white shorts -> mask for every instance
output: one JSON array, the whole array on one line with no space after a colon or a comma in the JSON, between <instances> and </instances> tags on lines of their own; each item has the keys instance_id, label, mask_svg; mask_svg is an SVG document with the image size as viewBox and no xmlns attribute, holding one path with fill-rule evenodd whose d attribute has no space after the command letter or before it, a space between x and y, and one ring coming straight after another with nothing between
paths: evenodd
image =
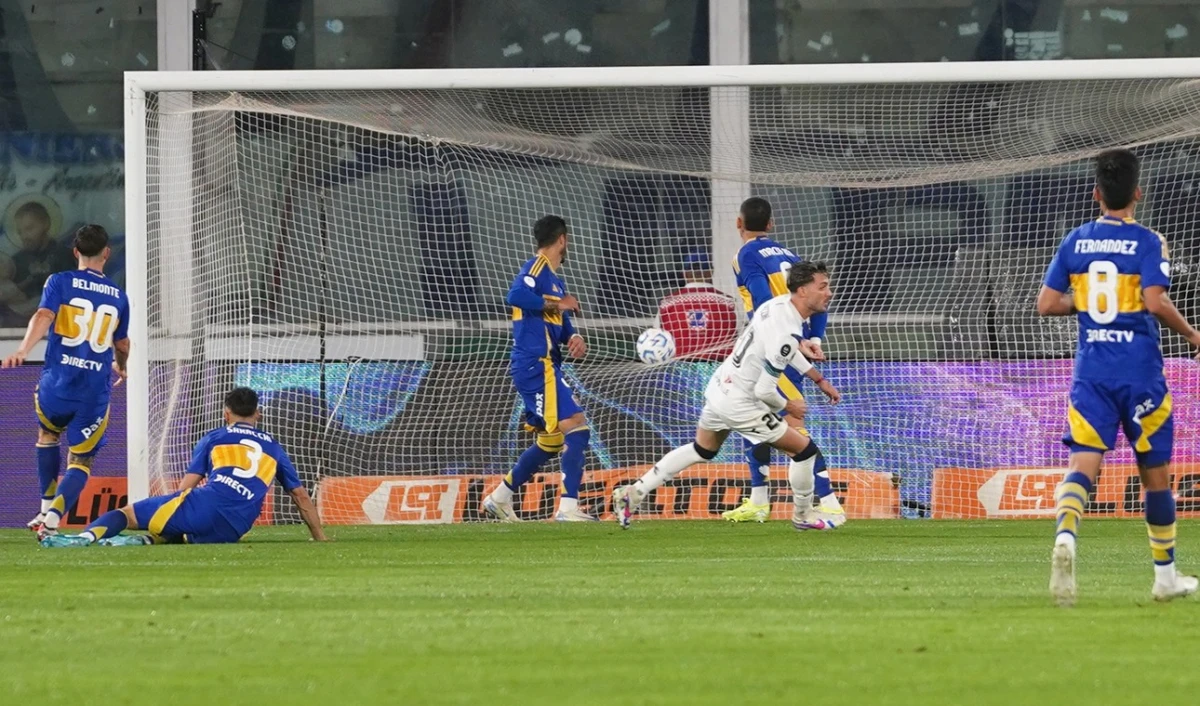
<instances>
[{"instance_id":1,"label":"white shorts","mask_svg":"<svg viewBox=\"0 0 1200 706\"><path fill-rule=\"evenodd\" d=\"M727 396L717 387L706 392L706 400L698 422L699 427L714 432L733 431L755 443L772 443L779 440L787 431L789 427L779 414L774 413L761 401Z\"/></svg>"}]
</instances>

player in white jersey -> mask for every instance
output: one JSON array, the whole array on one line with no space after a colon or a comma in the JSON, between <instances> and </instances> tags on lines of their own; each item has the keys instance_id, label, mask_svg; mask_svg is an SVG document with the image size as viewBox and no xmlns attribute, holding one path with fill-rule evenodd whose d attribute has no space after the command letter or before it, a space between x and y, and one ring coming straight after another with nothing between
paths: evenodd
<instances>
[{"instance_id":1,"label":"player in white jersey","mask_svg":"<svg viewBox=\"0 0 1200 706\"><path fill-rule=\"evenodd\" d=\"M771 299L758 309L751 324L742 332L731 353L711 377L705 393L706 402L697 425L695 443L672 450L635 483L615 489L613 496L613 510L622 526L628 526L632 515L645 496L694 464L713 459L732 430L755 443L766 443L790 455L789 479L794 493L793 525L800 530L828 528L813 507L814 472L824 461L812 438L785 423L778 413L786 409L790 415L802 416L802 400L788 400L777 390L778 379L789 365L810 378L835 404L841 399L838 390L815 369L799 351L805 322L811 317L826 310L832 298L828 268L821 262L795 263L787 277L788 294Z\"/></svg>"}]
</instances>

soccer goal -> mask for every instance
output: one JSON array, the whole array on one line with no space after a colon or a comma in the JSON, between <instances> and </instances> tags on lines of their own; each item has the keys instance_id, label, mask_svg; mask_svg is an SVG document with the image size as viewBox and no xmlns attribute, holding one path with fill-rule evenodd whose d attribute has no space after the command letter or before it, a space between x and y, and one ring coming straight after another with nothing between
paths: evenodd
<instances>
[{"instance_id":1,"label":"soccer goal","mask_svg":"<svg viewBox=\"0 0 1200 706\"><path fill-rule=\"evenodd\" d=\"M712 360L678 359L650 367L634 358L634 341L655 319L659 299L680 287L684 264L711 260L715 285L735 295L731 263L741 243L734 225L741 200L759 194L774 204L774 236L800 255L830 262L836 290L821 369L845 394L836 408L810 388L808 427L830 460L835 485L851 517L994 517L1050 515L1067 454L1061 444L1076 325L1036 318L1033 299L1055 246L1066 230L1095 216L1088 159L1106 146L1134 146L1144 158L1141 220L1166 235L1174 258L1176 301L1194 321L1198 314L1196 263L1200 216L1200 60L573 69L128 73L126 119L128 283L132 302L129 487L133 499L174 487L198 435L220 422L222 396L237 383L260 391L265 425L289 449L328 523L442 522L479 520L478 503L530 442L507 371L510 319L504 293L532 248L531 223L548 212L565 216L572 233L562 276L583 305L578 324L591 349L567 374L594 430L581 504L605 514L610 490L692 436ZM645 503L645 516L713 518L737 503L749 484L742 442L732 438L712 464L689 472ZM1200 378L1181 341L1167 337L1167 374L1175 390L1179 492L1185 498L1200 475L1197 410ZM1140 500L1129 453L1120 451L1100 484L1092 511L1120 515L1137 511ZM556 466L525 489L519 505L528 519L550 515L558 476ZM783 459L776 459L776 515L789 513ZM263 520L289 521L290 505L277 502Z\"/></svg>"}]
</instances>

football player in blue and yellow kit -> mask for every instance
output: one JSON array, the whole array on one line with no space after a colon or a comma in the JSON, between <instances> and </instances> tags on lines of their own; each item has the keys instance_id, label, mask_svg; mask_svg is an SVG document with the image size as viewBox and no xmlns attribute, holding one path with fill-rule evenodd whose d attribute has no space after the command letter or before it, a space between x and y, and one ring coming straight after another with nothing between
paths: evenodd
<instances>
[{"instance_id":1,"label":"football player in blue and yellow kit","mask_svg":"<svg viewBox=\"0 0 1200 706\"><path fill-rule=\"evenodd\" d=\"M1172 281L1166 239L1133 220L1134 208L1141 195L1138 158L1128 149L1108 150L1097 157L1094 199L1100 203L1101 217L1068 233L1050 264L1036 303L1040 316L1077 316L1079 334L1068 408L1068 430L1063 440L1070 450L1069 472L1056 490L1056 538L1052 558L1051 594L1062 605L1072 605L1075 599L1075 545L1080 522L1106 453L1115 447L1119 427L1133 448L1145 493L1145 515L1155 573L1151 596L1162 601L1196 592L1198 579L1178 574L1174 561L1176 503L1169 483L1173 439L1172 398L1166 384L1159 335L1159 321L1185 337L1194 346L1200 347L1200 335L1179 312L1166 294Z\"/></svg>"},{"instance_id":2,"label":"football player in blue and yellow kit","mask_svg":"<svg viewBox=\"0 0 1200 706\"><path fill-rule=\"evenodd\" d=\"M242 387L231 391L225 398L224 417L226 424L206 434L196 446L179 491L168 495L149 498L104 514L78 535L55 535L44 538L41 543L46 547L86 546L97 542L108 545L177 543L202 544L235 543L250 530L261 512L272 482L277 479L294 501L314 540L325 541L316 509L284 449L271 435L256 428L259 417L257 394L251 389ZM126 528L149 530L147 535L119 535Z\"/></svg>"},{"instance_id":3,"label":"football player in blue and yellow kit","mask_svg":"<svg viewBox=\"0 0 1200 706\"><path fill-rule=\"evenodd\" d=\"M123 378L130 349L128 334L129 306L127 295L102 273L111 252L106 231L96 224L80 227L74 237L74 252L79 269L50 275L45 283L39 307L32 317L18 350L3 362L4 368L21 365L37 342L49 334L42 374L34 395L34 406L38 421L37 466L42 498L41 512L27 525L43 536L54 533L63 515L74 506L88 479L95 454L104 446L114 372ZM60 484L58 480L61 459L59 438L65 431L70 454L66 473Z\"/></svg>"},{"instance_id":4,"label":"football player in blue and yellow kit","mask_svg":"<svg viewBox=\"0 0 1200 706\"><path fill-rule=\"evenodd\" d=\"M768 200L753 196L742 203L737 224L743 242L733 265L738 288L748 320L753 320L754 311L772 298L788 293L786 285L788 272L801 258L768 236L773 227L772 208ZM770 494L767 478L770 466L771 448L768 444L758 444L747 450L751 479L751 493L739 507L722 514L725 519L736 522L749 521L764 522L770 515ZM846 517L833 490L825 460L818 458L814 492L819 499L818 523L808 529L833 529L845 523ZM828 316L825 311L813 316L806 326L805 339L799 342L801 353L814 362L826 360L821 345ZM800 389L801 375L790 369L785 371L779 382L779 391L789 400L804 401ZM788 417L789 423L803 433L803 418Z\"/></svg>"},{"instance_id":5,"label":"football player in blue and yellow kit","mask_svg":"<svg viewBox=\"0 0 1200 706\"><path fill-rule=\"evenodd\" d=\"M572 315L579 307L577 299L568 293L557 272L567 256L568 231L565 219L548 214L537 221L533 229L538 252L520 270L508 292L505 302L512 307L513 345L510 362L510 374L523 402L527 427L537 434L536 442L520 456L514 468L482 503L483 513L507 523L520 520L512 504L514 491L527 481L549 460L560 453L563 476L556 521L595 521L599 519L578 509L578 496L590 434L586 418L564 378L562 345L574 359L586 355L585 339L573 328Z\"/></svg>"}]
</instances>

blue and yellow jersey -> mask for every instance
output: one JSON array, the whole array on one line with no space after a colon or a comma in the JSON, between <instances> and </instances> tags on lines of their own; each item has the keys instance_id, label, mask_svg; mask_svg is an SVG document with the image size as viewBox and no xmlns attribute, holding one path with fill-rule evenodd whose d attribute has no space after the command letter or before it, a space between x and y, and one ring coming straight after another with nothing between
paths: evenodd
<instances>
[{"instance_id":1,"label":"blue and yellow jersey","mask_svg":"<svg viewBox=\"0 0 1200 706\"><path fill-rule=\"evenodd\" d=\"M1123 220L1105 216L1077 228L1067 235L1050 265L1044 280L1044 285L1061 293L1073 289L1079 327L1078 347L1074 378L1088 380L1123 379L1157 377L1163 375L1163 361L1160 346L1159 323L1145 308L1143 289L1153 286L1170 287L1170 269L1167 244L1162 236L1130 219Z\"/></svg>"},{"instance_id":2,"label":"blue and yellow jersey","mask_svg":"<svg viewBox=\"0 0 1200 706\"><path fill-rule=\"evenodd\" d=\"M550 358L555 364L563 362L559 344L567 342L575 333L570 314L566 312L551 314L543 312L546 300L561 300L566 294L565 284L556 274L545 256L538 254L524 264L511 286L506 298L507 304L512 307L513 334L514 343L510 359L515 364L525 364L543 358Z\"/></svg>"},{"instance_id":3,"label":"blue and yellow jersey","mask_svg":"<svg viewBox=\"0 0 1200 706\"><path fill-rule=\"evenodd\" d=\"M739 250L733 265L738 288L748 320L752 319L755 310L773 298L788 293L787 277L792 265L803 260L793 252L765 235L743 243ZM828 313L823 312L813 316L805 331L807 337L824 338Z\"/></svg>"},{"instance_id":4,"label":"blue and yellow jersey","mask_svg":"<svg viewBox=\"0 0 1200 706\"><path fill-rule=\"evenodd\" d=\"M248 532L260 514L272 482L277 478L284 489L290 491L302 486L298 474L281 445L269 434L250 425L240 423L212 430L196 444L187 472L207 477L206 486L193 492L216 498L216 511L242 534Z\"/></svg>"},{"instance_id":5,"label":"blue and yellow jersey","mask_svg":"<svg viewBox=\"0 0 1200 706\"><path fill-rule=\"evenodd\" d=\"M107 401L112 385L113 343L128 338L129 302L125 293L100 272L84 269L53 274L46 280L39 307L53 312L55 316L49 335L39 390L62 400L85 401Z\"/></svg>"}]
</instances>

